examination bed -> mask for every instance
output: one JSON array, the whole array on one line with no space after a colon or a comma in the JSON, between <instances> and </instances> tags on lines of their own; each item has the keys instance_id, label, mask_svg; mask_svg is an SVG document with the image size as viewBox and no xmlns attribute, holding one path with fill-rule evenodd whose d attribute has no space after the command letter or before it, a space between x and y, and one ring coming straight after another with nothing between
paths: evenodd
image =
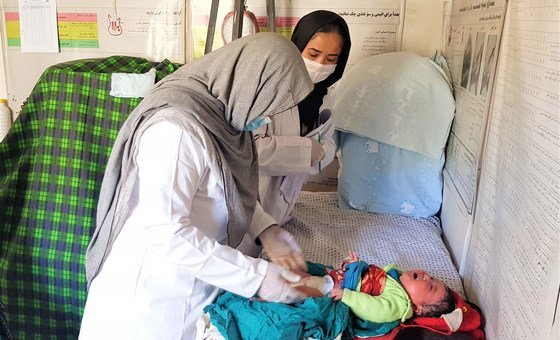
<instances>
[{"instance_id":1,"label":"examination bed","mask_svg":"<svg viewBox=\"0 0 560 340\"><path fill-rule=\"evenodd\" d=\"M464 298L463 286L458 273L442 240L440 222L437 217L417 218L385 213L372 213L338 207L338 192L317 192L303 191L299 197L290 220L284 227L294 235L309 263L338 267L349 250L355 250L364 261L382 266L392 263L398 264L403 270L423 268L433 276L441 279L460 296ZM227 338L238 338L237 334L251 338L256 334L267 333L270 339L291 338L293 334L304 334L303 338L332 339L344 329L344 338L375 338L371 334L377 332L376 325L360 321L351 316L348 320L344 319L348 313L341 305L333 304L328 297L308 301L293 308L280 308L237 296L225 292L214 304L206 308L207 313L199 318L197 340L224 340L223 334L227 334ZM476 339L467 333L455 333L448 337L421 328L409 329L397 328L381 339L392 339L398 331L417 339ZM314 275L320 269L313 265Z\"/></svg>"},{"instance_id":2,"label":"examination bed","mask_svg":"<svg viewBox=\"0 0 560 340\"><path fill-rule=\"evenodd\" d=\"M335 120L339 167L337 173L323 179L311 178L315 185L330 186L335 192L301 192L292 219L285 227L296 236L308 260L336 266L349 250L355 250L366 262L381 265L396 263L404 269L422 268L443 280L459 294L463 294L461 281L442 239L442 232L437 214L442 202L444 151L455 108L450 82L444 71L445 60L438 54L431 59L407 52L394 52L363 58L350 69L340 81L334 94L333 109Z\"/></svg>"},{"instance_id":3,"label":"examination bed","mask_svg":"<svg viewBox=\"0 0 560 340\"><path fill-rule=\"evenodd\" d=\"M285 226L298 241L307 260L328 265L338 266L349 250L355 250L364 261L382 266L391 263L396 263L404 270L419 268L425 269L433 276L441 279L462 296L463 290L461 280L441 236L440 220L436 217L415 218L393 214L378 214L349 209L338 208L337 192L304 192L300 194L293 213L293 217Z\"/></svg>"}]
</instances>

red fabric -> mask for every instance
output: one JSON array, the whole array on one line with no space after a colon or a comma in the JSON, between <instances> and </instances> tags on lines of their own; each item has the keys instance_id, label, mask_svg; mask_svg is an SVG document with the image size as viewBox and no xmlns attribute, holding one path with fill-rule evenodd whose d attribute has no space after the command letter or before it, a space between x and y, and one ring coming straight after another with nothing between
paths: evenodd
<instances>
[{"instance_id":1,"label":"red fabric","mask_svg":"<svg viewBox=\"0 0 560 340\"><path fill-rule=\"evenodd\" d=\"M470 333L473 339L478 340L485 340L485 335L481 328L481 316L479 312L462 299L457 293L453 292L456 302L456 308L461 308L463 315L462 323L456 332L465 332ZM453 333L443 318L439 317L420 317L416 316L401 324L402 327L422 327L443 334L451 334Z\"/></svg>"},{"instance_id":2,"label":"red fabric","mask_svg":"<svg viewBox=\"0 0 560 340\"><path fill-rule=\"evenodd\" d=\"M334 270L328 271L328 275L332 278L335 284L335 286L341 286L341 282L344 278L343 272L342 269L337 269L339 270Z\"/></svg>"},{"instance_id":3,"label":"red fabric","mask_svg":"<svg viewBox=\"0 0 560 340\"><path fill-rule=\"evenodd\" d=\"M386 275L385 270L381 269L374 265L369 265L367 270L362 273L362 278L361 287L360 291L368 294L373 296L377 296L381 294L383 290L385 285Z\"/></svg>"},{"instance_id":4,"label":"red fabric","mask_svg":"<svg viewBox=\"0 0 560 340\"><path fill-rule=\"evenodd\" d=\"M369 265L368 268L361 273L361 287L360 292L366 293L373 296L377 296L381 294L384 288L386 279L386 274L384 270L374 265ZM341 282L343 281L346 274L346 265L349 263L345 261L342 263L341 268L334 270L327 270L328 276L329 274L337 286L341 286Z\"/></svg>"},{"instance_id":5,"label":"red fabric","mask_svg":"<svg viewBox=\"0 0 560 340\"><path fill-rule=\"evenodd\" d=\"M328 270L325 267L325 271L326 269L328 275L332 278L335 284L335 286L341 286L341 282L343 281L346 269L345 267L349 262L349 260L345 260L341 262L340 268L336 269Z\"/></svg>"}]
</instances>

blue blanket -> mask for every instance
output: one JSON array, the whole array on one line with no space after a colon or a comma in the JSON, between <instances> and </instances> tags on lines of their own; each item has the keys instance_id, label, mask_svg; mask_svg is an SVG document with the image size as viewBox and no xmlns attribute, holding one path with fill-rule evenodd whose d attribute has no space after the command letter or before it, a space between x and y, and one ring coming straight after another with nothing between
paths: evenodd
<instances>
[{"instance_id":1,"label":"blue blanket","mask_svg":"<svg viewBox=\"0 0 560 340\"><path fill-rule=\"evenodd\" d=\"M397 321L389 323L377 324L365 321L358 318L351 313L348 307L341 302L336 302L327 296L319 298L308 298L302 302L290 305L278 303L264 302L254 298L248 299L229 292L224 292L218 296L215 302L204 309L210 316L211 321L225 338L229 340L254 339L262 338L265 334L267 339L302 339L311 338L320 340L325 339L333 339L343 332L343 338L351 338L355 336L374 336L388 333L400 323ZM313 275L321 275L325 273L323 265L313 263L309 263L309 272Z\"/></svg>"}]
</instances>

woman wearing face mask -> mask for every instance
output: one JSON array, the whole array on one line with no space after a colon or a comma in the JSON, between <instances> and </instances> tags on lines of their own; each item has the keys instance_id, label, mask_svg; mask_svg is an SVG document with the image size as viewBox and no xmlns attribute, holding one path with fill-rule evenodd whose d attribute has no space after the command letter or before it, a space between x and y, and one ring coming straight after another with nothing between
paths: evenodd
<instances>
[{"instance_id":1,"label":"woman wearing face mask","mask_svg":"<svg viewBox=\"0 0 560 340\"><path fill-rule=\"evenodd\" d=\"M280 225L286 223L304 183L309 175L314 174L332 162L335 152L335 146L332 136L332 129L321 134L320 142L317 137L305 137L319 125L319 115L328 105L327 89L342 77L349 54L351 44L348 27L344 19L335 13L324 10L318 10L303 16L296 25L291 40L300 51L315 89L296 107L262 121L260 126L253 126L254 137L258 152L259 170L259 190L261 203L265 211L275 218ZM251 255L257 255L260 248L246 238L239 249Z\"/></svg>"},{"instance_id":2,"label":"woman wearing face mask","mask_svg":"<svg viewBox=\"0 0 560 340\"><path fill-rule=\"evenodd\" d=\"M80 339L195 339L196 321L205 307L224 289L247 298L257 294L264 300L290 303L302 300L307 296L288 284L299 281L299 276L281 267L303 270L307 266L290 234L276 225L271 217L258 204L257 184L254 179L258 172L257 156L251 134L243 131L263 117L284 111L300 102L314 87L305 73L304 62L292 60L299 57L297 49L285 38L273 33L260 33L239 39L182 67L158 83L129 116L120 131L112 150L100 192L96 227L86 255L86 274L88 282L88 295L80 332ZM234 249L246 233L258 239L277 264L246 256ZM253 77L248 70L260 73L261 77Z\"/></svg>"}]
</instances>

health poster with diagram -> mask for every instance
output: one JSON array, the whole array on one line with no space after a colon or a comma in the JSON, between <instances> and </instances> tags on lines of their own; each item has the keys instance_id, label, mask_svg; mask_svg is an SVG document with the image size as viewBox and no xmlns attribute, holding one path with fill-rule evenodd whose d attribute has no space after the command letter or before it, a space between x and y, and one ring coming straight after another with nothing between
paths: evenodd
<instances>
[{"instance_id":1,"label":"health poster with diagram","mask_svg":"<svg viewBox=\"0 0 560 340\"><path fill-rule=\"evenodd\" d=\"M485 314L488 339L558 339L559 333L554 334L554 322L559 323L558 302L560 290L560 45L560 2L546 0L508 1L489 118L488 129L482 161L480 185L475 211L475 217L465 276L465 287L470 298L481 307ZM478 44L473 40L473 56Z\"/></svg>"},{"instance_id":2,"label":"health poster with diagram","mask_svg":"<svg viewBox=\"0 0 560 340\"><path fill-rule=\"evenodd\" d=\"M89 0L83 1L57 0L57 21L59 53L21 53L20 19L17 0L7 0L2 3L2 12L5 37L4 52L8 98L12 109L17 114L38 79L45 69L54 64L71 60L90 58L100 58L115 55L126 55L145 58L152 61L161 61L165 59L180 63L185 63L185 2L177 0L158 0L154 1L140 0L115 0L99 1ZM25 76L21 76L23 69Z\"/></svg>"},{"instance_id":3,"label":"health poster with diagram","mask_svg":"<svg viewBox=\"0 0 560 340\"><path fill-rule=\"evenodd\" d=\"M443 173L444 177L443 203L445 207L441 216L445 240L449 247L453 258L461 273L468 248L469 236L472 229L473 212L479 175L478 169L486 128L486 122L489 110L493 77L497 66L497 55L504 21L505 1L494 1L462 0L453 2L445 21L444 53L451 75L456 103L456 110L446 149L446 161Z\"/></svg>"},{"instance_id":4,"label":"health poster with diagram","mask_svg":"<svg viewBox=\"0 0 560 340\"><path fill-rule=\"evenodd\" d=\"M368 2L356 0L341 1L327 0L277 0L275 4L275 31L284 35L290 37L295 26L301 17L310 12L320 9L333 11L345 19L349 27L352 44L348 65L352 65L358 60L366 56L400 50L403 26L404 0L383 0L372 2ZM211 4L210 0L191 0L192 25L190 29L192 38L192 58L198 58L204 54ZM224 42L221 35L222 23L227 14L233 10L233 0L219 2L219 6L215 31L213 49L223 46ZM268 30L268 19L265 1L248 0L246 4L248 10L254 14L257 20L260 32Z\"/></svg>"},{"instance_id":5,"label":"health poster with diagram","mask_svg":"<svg viewBox=\"0 0 560 340\"><path fill-rule=\"evenodd\" d=\"M450 25L445 42L444 52L452 77L456 101L456 113L451 131L447 150L445 172L469 214L472 214L475 196L478 172L478 164L484 137L486 118L488 116L491 82L493 74L495 73L499 41L504 19L505 1L471 1L454 1Z\"/></svg>"}]
</instances>

